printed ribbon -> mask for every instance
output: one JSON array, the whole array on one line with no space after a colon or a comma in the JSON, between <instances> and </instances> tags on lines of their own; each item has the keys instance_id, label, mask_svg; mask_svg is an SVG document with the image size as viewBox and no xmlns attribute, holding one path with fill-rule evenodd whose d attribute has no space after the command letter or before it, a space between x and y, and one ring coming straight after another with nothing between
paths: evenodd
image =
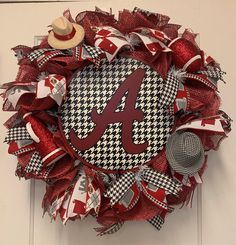
<instances>
[{"instance_id":1,"label":"printed ribbon","mask_svg":"<svg viewBox=\"0 0 236 245\"><path fill-rule=\"evenodd\" d=\"M78 217L82 220L92 209L97 214L99 211L100 206L101 202L101 196L100 189L96 187L96 186L91 178L89 177L82 171L79 175L78 179L71 194L66 197L68 198L63 198L63 197L59 200L55 200L55 204L51 204L56 207L53 211L52 214L53 218L59 211L60 213L64 224L66 223L68 219L72 219L76 217Z\"/></svg>"},{"instance_id":2,"label":"printed ribbon","mask_svg":"<svg viewBox=\"0 0 236 245\"><path fill-rule=\"evenodd\" d=\"M120 201L125 194L133 185L137 185L140 191L146 196L153 202L164 209L168 209L168 207L164 202L166 194L172 194L177 195L180 190L182 185L176 182L172 179L164 174L157 172L150 168L146 167L135 173L131 172L123 174L113 185L108 188L104 195L106 197L110 198L110 204L113 206Z\"/></svg>"},{"instance_id":3,"label":"printed ribbon","mask_svg":"<svg viewBox=\"0 0 236 245\"><path fill-rule=\"evenodd\" d=\"M165 220L163 219L165 218L160 215L158 215L154 217L153 218L148 220L148 222L154 226L157 230L160 230L163 225Z\"/></svg>"},{"instance_id":4,"label":"printed ribbon","mask_svg":"<svg viewBox=\"0 0 236 245\"><path fill-rule=\"evenodd\" d=\"M202 83L210 88L214 90L217 90L217 82L220 80L224 82L223 77L226 73L218 68L211 67L209 66L207 70L201 70L197 72L199 73L185 73L183 76L184 79L188 79L197 81Z\"/></svg>"},{"instance_id":5,"label":"printed ribbon","mask_svg":"<svg viewBox=\"0 0 236 245\"><path fill-rule=\"evenodd\" d=\"M41 99L45 98L50 97L60 106L62 103L66 95L66 78L63 76L55 74L49 74L51 75L45 77L38 82L33 82L29 85L25 84L14 86L8 89L5 94L5 104L8 103L7 109L8 107L8 109L12 108L12 110L17 110L18 106L18 102L19 102L23 95L30 94L34 94L36 95L36 99Z\"/></svg>"},{"instance_id":6,"label":"printed ribbon","mask_svg":"<svg viewBox=\"0 0 236 245\"><path fill-rule=\"evenodd\" d=\"M94 230L97 232L98 232L98 236L109 235L109 234L113 234L120 230L124 223L125 222L121 221L119 222L109 226L95 228Z\"/></svg>"},{"instance_id":7,"label":"printed ribbon","mask_svg":"<svg viewBox=\"0 0 236 245\"><path fill-rule=\"evenodd\" d=\"M147 50L153 55L157 54L157 52L170 52L171 50L164 44L165 40L169 40L167 36L163 32L149 28L138 28L131 32L127 35L122 34L121 32L114 28L110 26L105 26L101 27L95 27L96 34L95 39L95 46L98 47L104 51L106 55L108 60L111 61L115 58L116 54L124 47L127 47L134 50L134 46L139 45L137 44L143 43Z\"/></svg>"},{"instance_id":8,"label":"printed ribbon","mask_svg":"<svg viewBox=\"0 0 236 245\"><path fill-rule=\"evenodd\" d=\"M50 75L39 81L36 85L36 97L40 99L42 98L46 98L48 96L52 98L59 106L61 105L66 95L66 78L63 76L55 74L50 74Z\"/></svg>"},{"instance_id":9,"label":"printed ribbon","mask_svg":"<svg viewBox=\"0 0 236 245\"><path fill-rule=\"evenodd\" d=\"M74 48L71 49L61 50L51 48L47 48L39 49L32 51L28 56L31 62L36 62L37 65L40 69L50 61L55 60L57 56L64 57L65 62L67 57L75 58L73 60L79 62L87 60L97 63L97 60L99 57L103 52L100 48L94 47L88 45L82 44L84 45L79 45Z\"/></svg>"},{"instance_id":10,"label":"printed ribbon","mask_svg":"<svg viewBox=\"0 0 236 245\"><path fill-rule=\"evenodd\" d=\"M230 123L226 118L225 120L224 115L217 115L215 116L194 120L186 124L182 125L176 129L176 131L186 129L190 129L203 130L215 132L220 133L224 133L225 135L225 129L226 131L229 126L230 128Z\"/></svg>"},{"instance_id":11,"label":"printed ribbon","mask_svg":"<svg viewBox=\"0 0 236 245\"><path fill-rule=\"evenodd\" d=\"M13 141L26 140L31 140L31 137L26 128L27 127L15 127L10 129L8 130L10 131L8 131L6 136L4 142L9 143Z\"/></svg>"}]
</instances>

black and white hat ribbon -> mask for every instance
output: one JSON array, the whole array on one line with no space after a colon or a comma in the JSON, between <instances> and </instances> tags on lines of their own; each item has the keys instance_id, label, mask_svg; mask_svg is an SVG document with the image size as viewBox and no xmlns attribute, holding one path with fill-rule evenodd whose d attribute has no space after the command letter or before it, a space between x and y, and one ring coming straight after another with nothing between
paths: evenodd
<instances>
[{"instance_id":1,"label":"black and white hat ribbon","mask_svg":"<svg viewBox=\"0 0 236 245\"><path fill-rule=\"evenodd\" d=\"M163 174L151 169L152 168L145 167L138 172L136 173L130 172L123 175L112 185L108 188L104 195L106 197L111 198L110 203L112 206L117 203L132 185L136 182L141 188L142 189L144 189L143 185L139 185L141 184L139 183L143 181L153 185L166 191L166 194L172 194L177 195L178 193L181 189L182 184L176 182L172 179L164 174ZM144 191L144 195L145 194L151 195L149 193Z\"/></svg>"}]
</instances>

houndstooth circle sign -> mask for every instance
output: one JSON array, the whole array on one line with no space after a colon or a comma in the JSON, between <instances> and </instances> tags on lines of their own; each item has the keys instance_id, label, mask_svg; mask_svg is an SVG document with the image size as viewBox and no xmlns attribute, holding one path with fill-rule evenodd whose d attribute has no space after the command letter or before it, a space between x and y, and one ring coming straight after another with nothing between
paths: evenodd
<instances>
[{"instance_id":1,"label":"houndstooth circle sign","mask_svg":"<svg viewBox=\"0 0 236 245\"><path fill-rule=\"evenodd\" d=\"M107 170L126 170L134 168L149 161L158 154L165 144L172 128L173 118L168 112L168 107L175 96L178 86L177 82L173 77L167 81L163 80L158 73L142 62L129 58L119 58L110 63L103 60L99 69L92 64L77 72L73 77L68 88L67 98L61 108L61 128L68 143L75 152L79 156L92 165Z\"/></svg>"}]
</instances>

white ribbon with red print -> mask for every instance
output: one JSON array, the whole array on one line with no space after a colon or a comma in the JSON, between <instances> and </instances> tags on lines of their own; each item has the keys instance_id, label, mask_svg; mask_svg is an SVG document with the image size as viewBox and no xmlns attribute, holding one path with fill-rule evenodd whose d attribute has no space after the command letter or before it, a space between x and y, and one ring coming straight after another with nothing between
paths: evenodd
<instances>
[{"instance_id":1,"label":"white ribbon with red print","mask_svg":"<svg viewBox=\"0 0 236 245\"><path fill-rule=\"evenodd\" d=\"M64 211L63 210L63 214L62 218L64 225L67 221L67 220L72 218L78 217L82 219L86 217L90 210L94 210L96 214L97 213L98 213L100 207L101 201L101 196L100 189L95 186L91 178L88 176L82 171L79 176L71 195L69 195L69 198L65 200L62 207Z\"/></svg>"},{"instance_id":2,"label":"white ribbon with red print","mask_svg":"<svg viewBox=\"0 0 236 245\"><path fill-rule=\"evenodd\" d=\"M66 78L63 76L55 74L50 74L50 75L39 81L36 86L36 97L39 98L44 98L49 96L54 100L55 100L58 105L60 106L62 103L62 102L66 95Z\"/></svg>"},{"instance_id":3,"label":"white ribbon with red print","mask_svg":"<svg viewBox=\"0 0 236 245\"><path fill-rule=\"evenodd\" d=\"M95 45L104 51L105 51L108 61L112 61L121 48L126 47L133 49L138 43L143 43L149 52L154 55L158 52L170 52L171 50L164 43L168 38L163 32L149 28L138 28L131 32L126 36L116 29L110 26L105 26L101 27L96 27Z\"/></svg>"},{"instance_id":4,"label":"white ribbon with red print","mask_svg":"<svg viewBox=\"0 0 236 245\"><path fill-rule=\"evenodd\" d=\"M205 118L194 120L186 124L182 125L176 129L176 131L186 129L193 129L210 131L222 133L225 133L223 126L225 122L225 120L221 115L217 115L217 116Z\"/></svg>"}]
</instances>

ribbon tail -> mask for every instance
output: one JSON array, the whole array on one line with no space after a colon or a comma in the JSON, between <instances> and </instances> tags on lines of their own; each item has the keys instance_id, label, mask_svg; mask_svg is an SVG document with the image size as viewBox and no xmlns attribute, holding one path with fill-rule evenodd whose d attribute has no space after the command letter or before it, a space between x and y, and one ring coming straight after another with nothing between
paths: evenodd
<instances>
[{"instance_id":1,"label":"ribbon tail","mask_svg":"<svg viewBox=\"0 0 236 245\"><path fill-rule=\"evenodd\" d=\"M131 172L123 174L112 186L110 186L104 194L104 196L110 198L110 202L111 206L118 202L131 186L134 184L135 180L135 174Z\"/></svg>"},{"instance_id":2,"label":"ribbon tail","mask_svg":"<svg viewBox=\"0 0 236 245\"><path fill-rule=\"evenodd\" d=\"M43 164L42 159L39 153L40 152L35 151L32 156L27 166L26 165L25 172L28 173L32 173L32 172L36 174L37 175L39 175L43 167Z\"/></svg>"},{"instance_id":3,"label":"ribbon tail","mask_svg":"<svg viewBox=\"0 0 236 245\"><path fill-rule=\"evenodd\" d=\"M24 140L30 140L32 139L26 128L27 127L16 127L9 129L9 131L7 133L6 138L5 136L4 142L9 144L9 143L13 141Z\"/></svg>"},{"instance_id":4,"label":"ribbon tail","mask_svg":"<svg viewBox=\"0 0 236 245\"><path fill-rule=\"evenodd\" d=\"M95 231L99 232L98 236L109 235L109 234L113 234L120 230L124 223L122 220L121 222L119 222L111 226L105 227L103 227L95 228Z\"/></svg>"},{"instance_id":5,"label":"ribbon tail","mask_svg":"<svg viewBox=\"0 0 236 245\"><path fill-rule=\"evenodd\" d=\"M147 220L150 224L154 226L157 230L160 230L161 229L163 225L165 220L160 215L156 215L158 216L155 216L151 219Z\"/></svg>"},{"instance_id":6,"label":"ribbon tail","mask_svg":"<svg viewBox=\"0 0 236 245\"><path fill-rule=\"evenodd\" d=\"M162 173L160 173L156 171L149 168L146 168L142 173L142 178L145 182L149 183L166 191L167 194L172 194L177 195L182 188L182 184L180 183L178 183L171 178Z\"/></svg>"},{"instance_id":7,"label":"ribbon tail","mask_svg":"<svg viewBox=\"0 0 236 245\"><path fill-rule=\"evenodd\" d=\"M145 196L156 205L162 209L168 211L169 209L169 208L166 201L166 195L165 191L159 188L147 183L141 182L142 187L142 191Z\"/></svg>"}]
</instances>

